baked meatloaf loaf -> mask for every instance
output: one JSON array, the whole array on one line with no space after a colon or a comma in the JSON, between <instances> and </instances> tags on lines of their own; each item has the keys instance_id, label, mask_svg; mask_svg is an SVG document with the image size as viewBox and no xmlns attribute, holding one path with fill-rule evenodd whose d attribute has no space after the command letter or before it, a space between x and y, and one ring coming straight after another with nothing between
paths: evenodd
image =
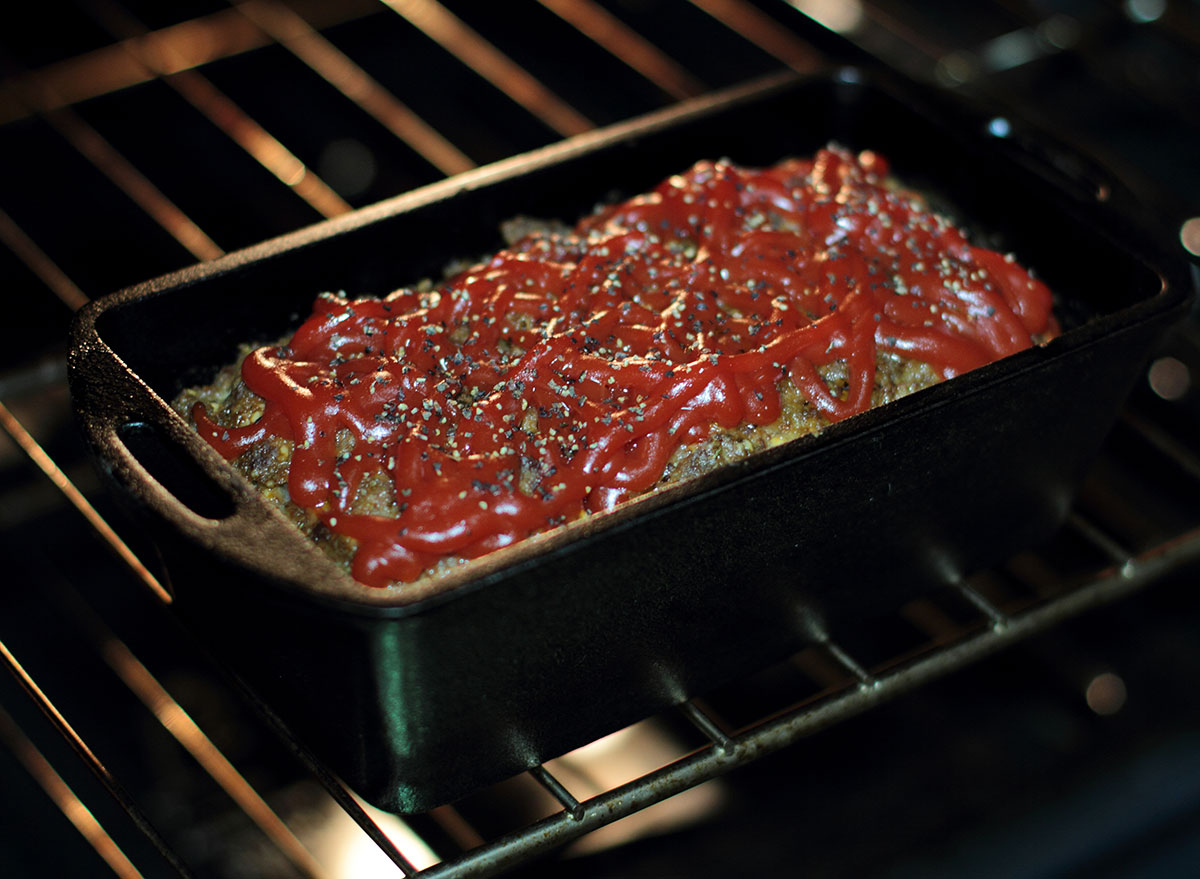
<instances>
[{"instance_id":1,"label":"baked meatloaf loaf","mask_svg":"<svg viewBox=\"0 0 1200 879\"><path fill-rule=\"evenodd\" d=\"M809 159L790 159L765 170L706 160L629 201L602 207L572 227L532 223L507 248L438 282L400 289L381 299L321 294L310 317L290 338L247 351L206 386L185 390L174 402L211 444L357 580L374 587L407 582L807 433L1045 340L1056 332L1050 292L1010 257L970 244L959 229L890 179L884 158L830 146Z\"/></svg>"}]
</instances>

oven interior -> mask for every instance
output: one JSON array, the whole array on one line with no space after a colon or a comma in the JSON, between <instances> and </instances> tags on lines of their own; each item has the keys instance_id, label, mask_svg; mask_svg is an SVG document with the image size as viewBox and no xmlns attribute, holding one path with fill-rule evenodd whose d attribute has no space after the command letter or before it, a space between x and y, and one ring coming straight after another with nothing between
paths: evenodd
<instances>
[{"instance_id":1,"label":"oven interior","mask_svg":"<svg viewBox=\"0 0 1200 879\"><path fill-rule=\"evenodd\" d=\"M158 551L102 490L72 420L65 382L66 335L73 311L91 298L533 148L769 73L880 66L978 102L1017 138L1027 133L1068 187L1120 186L1143 206L1134 221L1182 260L1200 255L1200 173L1192 157L1200 123L1200 6L1183 1L1013 0L983 4L753 0L547 0L520 6L415 0L185 2L82 0L10 10L0 42L0 268L7 308L0 330L0 543L8 572L0 598L0 777L0 873L7 875L381 876L810 874L815 875L1175 875L1200 857L1200 704L1190 694L1200 663L1196 578L1200 539L1200 400L1192 380L1200 364L1200 329L1186 320L1155 353L1056 538L950 589L940 588L759 673L446 807L401 819L364 806L206 650L166 604Z\"/></svg>"}]
</instances>

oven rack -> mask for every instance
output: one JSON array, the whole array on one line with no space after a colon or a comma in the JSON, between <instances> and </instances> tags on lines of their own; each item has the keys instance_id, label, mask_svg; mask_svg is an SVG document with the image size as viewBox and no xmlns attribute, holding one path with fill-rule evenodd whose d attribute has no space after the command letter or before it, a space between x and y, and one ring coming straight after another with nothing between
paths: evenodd
<instances>
[{"instance_id":1,"label":"oven rack","mask_svg":"<svg viewBox=\"0 0 1200 879\"><path fill-rule=\"evenodd\" d=\"M553 767L538 766L526 776L549 795L554 811L515 830L487 839L451 806L436 810L433 824L463 847L425 865L405 852L412 841L396 842L345 788L278 723L272 726L285 746L404 876L456 877L496 875L576 839L909 692L1090 609L1128 595L1200 560L1200 514L1191 528L1137 552L1110 536L1093 515L1076 509L1054 543L1083 543L1096 567L1076 578L1030 577L1028 572L1054 570L1055 545L1023 556L1002 572L988 572L944 594L912 602L897 611L921 636L914 647L881 660L863 661L830 636L788 661L811 677L807 693L794 705L786 701L795 694L775 693L775 709L735 725L722 715L720 697L692 699L676 711L702 734L704 743L659 768L591 796L578 799ZM59 600L93 638L98 662L106 663L263 832L300 876L329 875L299 839L146 666L75 594ZM154 823L21 664L20 659L0 641L0 655L30 697L137 828L152 843L164 863L187 875L186 862L155 828ZM0 735L118 875L141 875L99 823L88 821L88 811L6 713L0 715ZM1164 462L1195 483L1200 470L1200 459L1166 443L1132 414L1118 429L1161 447ZM2 425L27 443L7 412ZM268 706L259 709L271 723Z\"/></svg>"},{"instance_id":2,"label":"oven rack","mask_svg":"<svg viewBox=\"0 0 1200 879\"><path fill-rule=\"evenodd\" d=\"M1191 565L1200 551L1200 517L1175 507L1121 535L1130 515L1113 502L1131 480L1158 495L1164 471L1194 488L1200 465L1181 425L1188 416L1157 386L1127 411L1080 504L1055 542L945 593L897 609L897 619L918 633L900 652L869 657L830 635L792 660L808 682L747 722L726 717L719 694L685 703L678 711L700 735L670 763L594 794L581 797L557 767L539 767L527 775L543 794L542 815L502 834L485 834L452 807L413 821L445 857L426 867L382 831L374 817L258 705L280 742L404 875L467 876L498 873L903 694L1104 602L1112 601ZM323 35L326 30L371 14L371 4L254 1L152 28L116 2L96 0L86 5L112 41L29 70L11 62L0 98L0 129L38 119L120 191L177 247L176 261L217 257L224 249L79 113L78 104L146 82L162 82L305 204L309 214L289 214L290 227L350 209L348 201L205 76L206 64L264 47L284 48L442 174L464 170L476 161L413 112ZM22 652L0 644L0 654L44 720L0 709L0 740L117 876L190 869L87 735ZM751 62L726 76L741 77L783 65L802 72L840 61L868 62L870 52L915 75L978 91L999 102L1015 97L993 82L1012 68L981 39L973 52L938 42L899 18L890 3L864 3L854 37L860 49L835 39L786 3L693 0L689 8L711 19ZM58 314L33 329L48 338L0 376L0 427L60 496L46 504L87 524L71 526L108 546L124 567L118 588L164 598L150 549L112 515L61 429L64 383L60 349L43 327L53 327ZM325 875L327 870L242 772L145 661L80 594L85 584L65 578L48 589L50 605L88 639L95 665L107 667L232 800L298 875ZM384 4L493 89L525 109L551 138L585 131L593 121L551 89L560 85L529 73L447 7L428 0L387 0ZM716 83L710 70L681 65L603 3L542 0L545 9L652 85L659 103L701 94ZM76 280L58 265L63 242L26 229L0 202L0 242L43 291L73 310L109 281L101 277ZM1072 51L1088 34L1065 35L1063 20L1037 19L1029 9L1007 7L1017 33L1028 32L1042 56ZM1160 372L1200 369L1194 329L1189 326L1156 364ZM1123 446L1131 443L1144 455L1131 475ZM1118 157L1104 157L1136 182L1139 175ZM42 727L55 729L69 748L46 739ZM1072 558L1066 574L1059 555Z\"/></svg>"}]
</instances>

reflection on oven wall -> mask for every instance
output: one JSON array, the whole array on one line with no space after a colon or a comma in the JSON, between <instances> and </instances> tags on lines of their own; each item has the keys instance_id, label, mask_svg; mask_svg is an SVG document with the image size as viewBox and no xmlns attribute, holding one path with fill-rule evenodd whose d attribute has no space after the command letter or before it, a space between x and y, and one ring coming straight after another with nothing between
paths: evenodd
<instances>
[{"instance_id":1,"label":"reflection on oven wall","mask_svg":"<svg viewBox=\"0 0 1200 879\"><path fill-rule=\"evenodd\" d=\"M799 863L814 875L960 875L987 867L999 874L1175 875L1192 861L1199 796L1194 701L1185 698L1198 665L1191 543L1197 522L1196 324L1182 325L1156 356L1087 481L1065 533L951 594L931 594L841 642L813 646L785 663L454 805L403 819L368 811L271 725L162 604L165 575L153 547L100 487L71 420L64 365L71 314L90 298L382 200L468 169L775 71L876 64L980 102L1017 132L1063 146L1047 155L1070 185L1106 184L1137 197L1140 223L1182 258L1200 254L1200 172L1195 164L1200 9L1190 2L1000 2L987 4L714 0L542 0L514 14L507 4L250 0L243 3L84 0L14 9L0 38L0 270L8 300L0 331L0 532L7 571L0 625L7 674L0 685L2 873L239 876L404 874L647 875L792 872ZM927 670L928 681L881 707L870 702L872 687L905 662ZM989 635L1049 607L1043 634L984 659ZM770 733L792 745L719 777L722 762ZM647 773L662 771L683 793L641 811L613 792L649 799ZM601 801L626 818L572 842ZM1132 597L1077 617L1085 606L1112 583L1127 583ZM944 658L962 643L981 644L979 661L956 666ZM821 706L842 706L848 719L822 727ZM690 757L704 771L670 773Z\"/></svg>"}]
</instances>

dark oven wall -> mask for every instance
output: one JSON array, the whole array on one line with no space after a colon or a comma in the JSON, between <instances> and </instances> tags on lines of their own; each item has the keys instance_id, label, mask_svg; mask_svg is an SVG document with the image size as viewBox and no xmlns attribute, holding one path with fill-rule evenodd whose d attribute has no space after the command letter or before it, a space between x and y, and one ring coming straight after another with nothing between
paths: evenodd
<instances>
[{"instance_id":1,"label":"dark oven wall","mask_svg":"<svg viewBox=\"0 0 1200 879\"><path fill-rule=\"evenodd\" d=\"M559 0L513 4L392 0L388 2L83 0L7 9L0 37L0 428L0 656L10 673L0 674L0 875L255 876L522 875L878 875L1179 875L1200 857L1200 716L1190 688L1200 670L1195 558L1200 549L1200 329L1189 318L1155 351L1057 537L951 588L938 588L752 676L451 805L402 819L363 807L167 607L158 550L102 487L73 422L66 387L67 332L74 312L90 299L532 149L789 68L801 75L856 67L889 71L975 104L979 116L1068 189L1099 192L1128 211L1129 223L1179 263L1200 254L1200 5L1182 0L1004 0L983 4L816 0Z\"/></svg>"}]
</instances>

